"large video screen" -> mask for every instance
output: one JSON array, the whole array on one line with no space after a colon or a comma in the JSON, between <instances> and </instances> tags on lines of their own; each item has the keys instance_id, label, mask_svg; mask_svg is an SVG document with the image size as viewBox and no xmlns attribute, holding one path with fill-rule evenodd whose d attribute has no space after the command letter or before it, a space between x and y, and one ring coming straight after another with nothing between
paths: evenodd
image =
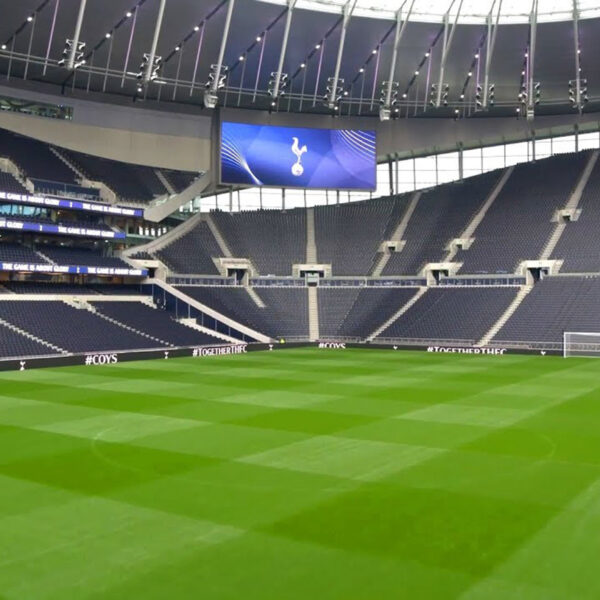
<instances>
[{"instance_id":1,"label":"large video screen","mask_svg":"<svg viewBox=\"0 0 600 600\"><path fill-rule=\"evenodd\" d=\"M376 136L374 131L362 130L301 128L222 122L220 158L221 164L221 183L239 185L314 188L323 189L371 190L376 188Z\"/></svg>"}]
</instances>

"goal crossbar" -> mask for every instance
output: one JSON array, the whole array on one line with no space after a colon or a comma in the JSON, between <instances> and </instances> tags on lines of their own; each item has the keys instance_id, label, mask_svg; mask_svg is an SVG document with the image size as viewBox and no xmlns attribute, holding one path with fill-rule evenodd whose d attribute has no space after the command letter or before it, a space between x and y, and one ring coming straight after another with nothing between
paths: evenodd
<instances>
[{"instance_id":1,"label":"goal crossbar","mask_svg":"<svg viewBox=\"0 0 600 600\"><path fill-rule=\"evenodd\" d=\"M600 358L600 332L563 332L563 358L576 357Z\"/></svg>"}]
</instances>

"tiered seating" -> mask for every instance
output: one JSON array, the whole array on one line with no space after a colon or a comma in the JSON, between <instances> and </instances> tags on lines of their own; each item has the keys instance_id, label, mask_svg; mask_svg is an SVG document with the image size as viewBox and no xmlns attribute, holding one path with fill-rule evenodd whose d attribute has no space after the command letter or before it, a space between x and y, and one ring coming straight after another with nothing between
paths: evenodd
<instances>
[{"instance_id":1,"label":"tiered seating","mask_svg":"<svg viewBox=\"0 0 600 600\"><path fill-rule=\"evenodd\" d=\"M385 232L389 231L391 215L397 216L398 212L394 210L397 201L393 198L383 198L372 201L318 207L314 208L315 222L315 235L319 263L332 264L333 276L356 275L368 275L371 271L381 243L384 239ZM406 196L397 202L406 202Z\"/></svg>"},{"instance_id":2,"label":"tiered seating","mask_svg":"<svg viewBox=\"0 0 600 600\"><path fill-rule=\"evenodd\" d=\"M136 302L122 302L109 301L105 302L92 302L99 312L131 327L175 346L182 346L205 345L223 343L220 339L190 328L177 322L164 310L156 309L144 304Z\"/></svg>"},{"instance_id":3,"label":"tiered seating","mask_svg":"<svg viewBox=\"0 0 600 600\"><path fill-rule=\"evenodd\" d=\"M255 290L266 305L265 308L259 308L243 287L205 287L183 286L179 288L182 292L228 317L259 332L274 338L299 337L308 337L308 305L307 292L305 288L259 288Z\"/></svg>"},{"instance_id":4,"label":"tiered seating","mask_svg":"<svg viewBox=\"0 0 600 600\"><path fill-rule=\"evenodd\" d=\"M401 221L413 196L412 194L405 194L396 198L386 227L384 231L382 241L387 241L391 240L394 233ZM381 251L377 253L373 261L375 266L379 261L382 255Z\"/></svg>"},{"instance_id":5,"label":"tiered seating","mask_svg":"<svg viewBox=\"0 0 600 600\"><path fill-rule=\"evenodd\" d=\"M149 295L141 291L140 285L136 284L95 284L90 287L97 293L108 295Z\"/></svg>"},{"instance_id":6,"label":"tiered seating","mask_svg":"<svg viewBox=\"0 0 600 600\"><path fill-rule=\"evenodd\" d=\"M243 287L226 287L182 286L178 287L183 293L230 318L261 333L268 334L269 327L265 309L259 308Z\"/></svg>"},{"instance_id":7,"label":"tiered seating","mask_svg":"<svg viewBox=\"0 0 600 600\"><path fill-rule=\"evenodd\" d=\"M34 356L39 356L56 354L57 352L50 348L13 330L1 323L0 324L0 358L20 358Z\"/></svg>"},{"instance_id":8,"label":"tiered seating","mask_svg":"<svg viewBox=\"0 0 600 600\"><path fill-rule=\"evenodd\" d=\"M284 212L268 210L231 214L217 211L212 216L219 230L227 242L234 256L238 258L249 258L256 267L261 275L292 275L292 264L304 263L306 258L306 212L302 208Z\"/></svg>"},{"instance_id":9,"label":"tiered seating","mask_svg":"<svg viewBox=\"0 0 600 600\"><path fill-rule=\"evenodd\" d=\"M28 194L28 190L11 174L0 171L0 191L9 193L20 194Z\"/></svg>"},{"instance_id":10,"label":"tiered seating","mask_svg":"<svg viewBox=\"0 0 600 600\"><path fill-rule=\"evenodd\" d=\"M414 275L419 273L426 263L442 261L451 239L458 238L489 195L500 176L498 172L492 172L460 182L446 184L422 194L410 219L403 236L406 244L400 252L392 254L383 271L383 275Z\"/></svg>"},{"instance_id":11,"label":"tiered seating","mask_svg":"<svg viewBox=\"0 0 600 600\"><path fill-rule=\"evenodd\" d=\"M95 188L86 187L79 185L50 181L33 179L36 194L63 197L74 197L81 198L93 201L101 202L100 191Z\"/></svg>"},{"instance_id":12,"label":"tiered seating","mask_svg":"<svg viewBox=\"0 0 600 600\"><path fill-rule=\"evenodd\" d=\"M131 258L135 259L146 260L153 260L154 258L149 252L145 251L139 251L131 255Z\"/></svg>"},{"instance_id":13,"label":"tiered seating","mask_svg":"<svg viewBox=\"0 0 600 600\"><path fill-rule=\"evenodd\" d=\"M319 303L320 333L321 337L357 337L363 339L370 335L413 297L417 291L415 288L370 288L336 290L324 288L319 289L318 296ZM344 314L336 316L337 306L340 301L340 296L346 295L347 299L343 301L344 307ZM331 324L323 328L324 322L323 318ZM346 310L349 303L352 298L352 305ZM324 316L329 312L331 317Z\"/></svg>"},{"instance_id":14,"label":"tiered seating","mask_svg":"<svg viewBox=\"0 0 600 600\"><path fill-rule=\"evenodd\" d=\"M140 286L132 284L128 285L110 284L95 284L91 285L75 284L59 282L38 282L30 281L24 282L10 281L3 284L7 289L17 294L46 294L69 295L96 295L100 294L107 295L144 295L140 290Z\"/></svg>"},{"instance_id":15,"label":"tiered seating","mask_svg":"<svg viewBox=\"0 0 600 600\"><path fill-rule=\"evenodd\" d=\"M535 163L518 165L474 233L475 241L469 249L458 253L455 260L464 262L460 272L467 274L488 273L512 273L521 261L539 257L555 226L552 220L555 210L564 207L589 158L589 152L569 155L560 155Z\"/></svg>"},{"instance_id":16,"label":"tiered seating","mask_svg":"<svg viewBox=\"0 0 600 600\"><path fill-rule=\"evenodd\" d=\"M12 221L23 222L30 222L42 224L59 224L51 220L49 217L48 217L37 214L28 215L10 214L2 214L0 216Z\"/></svg>"},{"instance_id":17,"label":"tiered seating","mask_svg":"<svg viewBox=\"0 0 600 600\"><path fill-rule=\"evenodd\" d=\"M309 334L308 313L308 297L306 288L260 288L256 290L266 305L271 330L274 338L301 337L307 338Z\"/></svg>"},{"instance_id":18,"label":"tiered seating","mask_svg":"<svg viewBox=\"0 0 600 600\"><path fill-rule=\"evenodd\" d=\"M4 242L0 242L0 262L10 262L34 264L48 264L47 261L37 254L34 250L18 244Z\"/></svg>"},{"instance_id":19,"label":"tiered seating","mask_svg":"<svg viewBox=\"0 0 600 600\"><path fill-rule=\"evenodd\" d=\"M431 288L418 301L385 330L378 337L421 339L426 340L458 340L469 343L475 343L484 336L503 313L515 296L519 288Z\"/></svg>"},{"instance_id":20,"label":"tiered seating","mask_svg":"<svg viewBox=\"0 0 600 600\"><path fill-rule=\"evenodd\" d=\"M180 193L189 187L199 175L198 173L161 169L161 172L176 192Z\"/></svg>"},{"instance_id":21,"label":"tiered seating","mask_svg":"<svg viewBox=\"0 0 600 600\"><path fill-rule=\"evenodd\" d=\"M360 290L359 288L320 288L318 292L319 328L320 337L322 338L335 336L338 332L342 323L355 302Z\"/></svg>"},{"instance_id":22,"label":"tiered seating","mask_svg":"<svg viewBox=\"0 0 600 600\"><path fill-rule=\"evenodd\" d=\"M76 221L54 221L48 217L39 215L1 215L12 221L54 225L58 225L66 227L78 227L90 229L96 229L102 231L114 231L107 224L97 221L91 218L86 218L81 214L81 218Z\"/></svg>"},{"instance_id":23,"label":"tiered seating","mask_svg":"<svg viewBox=\"0 0 600 600\"><path fill-rule=\"evenodd\" d=\"M0 305L0 318L42 339L70 352L109 351L150 348L162 346L155 341L112 323L88 310L74 308L60 301L2 301Z\"/></svg>"},{"instance_id":24,"label":"tiered seating","mask_svg":"<svg viewBox=\"0 0 600 600\"><path fill-rule=\"evenodd\" d=\"M211 257L220 257L222 253L206 222L200 222L188 233L156 252L157 257L165 263L172 272L184 274L220 274Z\"/></svg>"},{"instance_id":25,"label":"tiered seating","mask_svg":"<svg viewBox=\"0 0 600 600\"><path fill-rule=\"evenodd\" d=\"M16 164L29 178L70 183L75 183L76 174L61 160L52 152L49 145L43 142L4 130L0 130L0 156L6 156Z\"/></svg>"},{"instance_id":26,"label":"tiered seating","mask_svg":"<svg viewBox=\"0 0 600 600\"><path fill-rule=\"evenodd\" d=\"M596 277L549 277L537 283L532 290L524 299L515 312L494 338L495 343L510 342L563 342L563 331L600 332L600 313L598 309L600 302L600 278Z\"/></svg>"},{"instance_id":27,"label":"tiered seating","mask_svg":"<svg viewBox=\"0 0 600 600\"><path fill-rule=\"evenodd\" d=\"M88 295L98 293L88 286L67 283L47 282L38 282L28 281L26 282L6 282L4 285L11 291L17 294L42 294L75 295Z\"/></svg>"},{"instance_id":28,"label":"tiered seating","mask_svg":"<svg viewBox=\"0 0 600 600\"><path fill-rule=\"evenodd\" d=\"M111 257L103 256L98 252L89 249L83 248L60 246L52 246L48 245L39 247L40 251L51 260L58 265L77 265L116 268L130 268L130 266L118 257Z\"/></svg>"},{"instance_id":29,"label":"tiered seating","mask_svg":"<svg viewBox=\"0 0 600 600\"><path fill-rule=\"evenodd\" d=\"M567 224L552 255L552 259L560 259L564 261L560 272L581 273L591 272L595 273L600 272L600 221L600 161L595 164L586 186L583 191L578 208L582 209L578 220Z\"/></svg>"},{"instance_id":30,"label":"tiered seating","mask_svg":"<svg viewBox=\"0 0 600 600\"><path fill-rule=\"evenodd\" d=\"M166 189L158 178L153 167L139 166L62 149L61 151L83 172L87 175L88 179L95 181L102 181L122 199L147 202L157 196L168 193Z\"/></svg>"}]
</instances>

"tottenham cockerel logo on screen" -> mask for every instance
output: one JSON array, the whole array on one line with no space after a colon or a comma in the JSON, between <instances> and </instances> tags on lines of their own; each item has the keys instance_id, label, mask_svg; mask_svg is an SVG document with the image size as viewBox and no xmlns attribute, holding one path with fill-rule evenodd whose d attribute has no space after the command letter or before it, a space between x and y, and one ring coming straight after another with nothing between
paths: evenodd
<instances>
[{"instance_id":1,"label":"tottenham cockerel logo on screen","mask_svg":"<svg viewBox=\"0 0 600 600\"><path fill-rule=\"evenodd\" d=\"M302 155L307 152L307 145L299 146L299 140L297 137L293 137L293 143L291 147L292 152L297 158L296 162L292 165L291 170L292 174L297 177L301 176L304 172L304 168L301 163Z\"/></svg>"}]
</instances>

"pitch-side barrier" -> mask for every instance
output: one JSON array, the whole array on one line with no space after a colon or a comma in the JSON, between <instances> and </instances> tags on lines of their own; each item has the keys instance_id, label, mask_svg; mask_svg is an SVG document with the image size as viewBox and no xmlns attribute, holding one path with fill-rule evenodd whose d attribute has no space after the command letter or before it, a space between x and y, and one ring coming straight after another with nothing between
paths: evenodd
<instances>
[{"instance_id":1,"label":"pitch-side barrier","mask_svg":"<svg viewBox=\"0 0 600 600\"><path fill-rule=\"evenodd\" d=\"M0 360L0 371L23 371L37 368L71 366L79 366L94 367L112 365L124 362L148 360L168 360L174 358L187 357L200 359L213 356L229 356L258 351L272 351L303 347L313 347L326 351L356 348L395 351L407 350L420 351L437 354L457 354L479 356L492 356L501 357L509 354L562 355L562 349L505 348L497 346L481 347L465 345L446 345L434 343L420 345L410 344L388 344L348 342L343 340L328 340L315 342L257 343L240 343L216 345L150 349L146 350L110 351L9 358Z\"/></svg>"}]
</instances>

